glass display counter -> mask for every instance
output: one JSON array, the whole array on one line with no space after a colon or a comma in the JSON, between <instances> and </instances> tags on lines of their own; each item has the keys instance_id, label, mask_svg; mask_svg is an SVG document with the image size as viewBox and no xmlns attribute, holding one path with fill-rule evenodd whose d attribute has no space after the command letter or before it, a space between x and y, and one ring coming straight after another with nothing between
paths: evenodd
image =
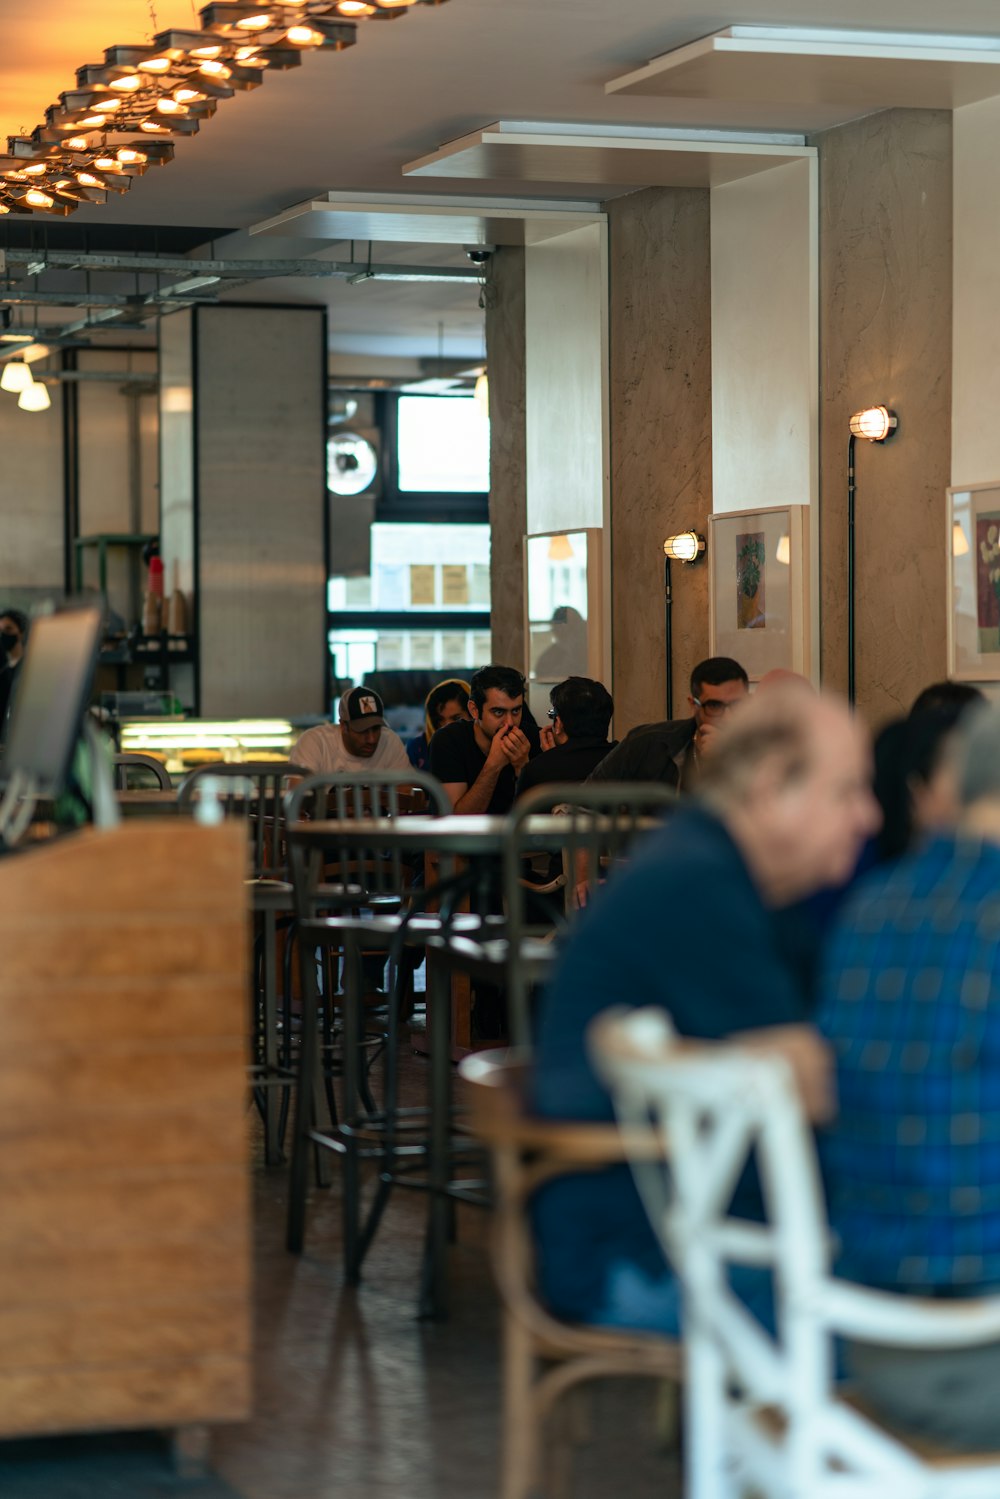
<instances>
[{"instance_id":1,"label":"glass display counter","mask_svg":"<svg viewBox=\"0 0 1000 1499\"><path fill-rule=\"evenodd\" d=\"M179 777L204 764L253 760L285 760L289 758L291 748L304 729L321 720L314 719L293 723L288 720L272 719L215 721L174 718L124 719L120 725L120 743L122 752L149 755L163 762L170 775Z\"/></svg>"}]
</instances>

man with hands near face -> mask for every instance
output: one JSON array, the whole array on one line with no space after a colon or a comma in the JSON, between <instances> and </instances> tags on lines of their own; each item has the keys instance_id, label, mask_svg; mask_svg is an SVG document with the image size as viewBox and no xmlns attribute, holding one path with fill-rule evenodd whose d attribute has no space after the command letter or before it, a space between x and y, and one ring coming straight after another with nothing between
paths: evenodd
<instances>
[{"instance_id":1,"label":"man with hands near face","mask_svg":"<svg viewBox=\"0 0 1000 1499\"><path fill-rule=\"evenodd\" d=\"M713 657L699 663L691 674L689 702L691 718L642 725L632 730L620 744L606 756L588 778L591 783L629 781L663 782L684 794L692 792L698 779L700 762L707 758L716 746L720 732L724 732L731 710L745 701L749 691L747 674L743 667L731 658Z\"/></svg>"},{"instance_id":2,"label":"man with hands near face","mask_svg":"<svg viewBox=\"0 0 1000 1499\"><path fill-rule=\"evenodd\" d=\"M436 732L430 744L430 769L448 793L454 813L504 815L512 806L517 778L532 755L532 745L522 726L525 687L523 675L513 668L492 665L480 669L471 679L469 706L471 720L453 723Z\"/></svg>"}]
</instances>

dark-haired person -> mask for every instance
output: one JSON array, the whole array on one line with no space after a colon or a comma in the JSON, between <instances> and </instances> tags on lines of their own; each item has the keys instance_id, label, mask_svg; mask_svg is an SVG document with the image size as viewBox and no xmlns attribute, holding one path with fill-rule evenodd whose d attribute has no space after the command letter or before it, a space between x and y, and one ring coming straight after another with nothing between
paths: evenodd
<instances>
[{"instance_id":1,"label":"dark-haired person","mask_svg":"<svg viewBox=\"0 0 1000 1499\"><path fill-rule=\"evenodd\" d=\"M614 746L608 742L608 733L613 713L613 700L604 685L593 679L573 675L551 689L549 717L554 746L531 760L518 779L516 793L518 797L535 787L547 784L583 782Z\"/></svg>"},{"instance_id":2,"label":"dark-haired person","mask_svg":"<svg viewBox=\"0 0 1000 1499\"><path fill-rule=\"evenodd\" d=\"M966 709L976 705L983 705L987 702L985 696L981 690L969 684L945 680L934 683L923 689L914 702L910 710L910 718L930 710L942 710L953 713L955 723Z\"/></svg>"},{"instance_id":3,"label":"dark-haired person","mask_svg":"<svg viewBox=\"0 0 1000 1499\"><path fill-rule=\"evenodd\" d=\"M448 724L469 718L468 704L470 695L469 683L461 679L447 679L433 686L425 701L425 730L407 742L406 751L410 763L415 769L423 771L429 768L429 750L430 742L436 732Z\"/></svg>"},{"instance_id":4,"label":"dark-haired person","mask_svg":"<svg viewBox=\"0 0 1000 1499\"><path fill-rule=\"evenodd\" d=\"M634 729L600 764L588 779L593 782L644 781L665 783L683 793L692 791L698 779L699 762L711 751L713 741L732 708L744 702L749 692L747 672L732 658L713 657L699 663L691 673L689 704L693 715L689 718L642 725Z\"/></svg>"},{"instance_id":5,"label":"dark-haired person","mask_svg":"<svg viewBox=\"0 0 1000 1499\"><path fill-rule=\"evenodd\" d=\"M16 687L29 626L28 616L21 610L14 608L5 608L0 613L0 742L5 737L4 731L7 715Z\"/></svg>"},{"instance_id":6,"label":"dark-haired person","mask_svg":"<svg viewBox=\"0 0 1000 1499\"><path fill-rule=\"evenodd\" d=\"M513 668L490 664L474 673L470 685L469 708L471 720L455 722L435 733L430 746L430 771L443 785L457 814L505 814L513 804L517 778L532 755L532 743L522 726L525 684L522 674Z\"/></svg>"}]
</instances>

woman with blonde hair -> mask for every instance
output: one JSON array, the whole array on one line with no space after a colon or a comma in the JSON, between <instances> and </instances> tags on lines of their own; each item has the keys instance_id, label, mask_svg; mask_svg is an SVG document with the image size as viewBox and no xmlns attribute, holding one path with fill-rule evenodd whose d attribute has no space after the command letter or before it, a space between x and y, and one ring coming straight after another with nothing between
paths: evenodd
<instances>
[{"instance_id":1,"label":"woman with blonde hair","mask_svg":"<svg viewBox=\"0 0 1000 1499\"><path fill-rule=\"evenodd\" d=\"M452 722L470 718L469 708L470 688L468 682L457 678L443 680L432 688L425 701L425 731L409 741L406 748L410 762L417 770L427 770L429 765L429 744L436 731Z\"/></svg>"}]
</instances>

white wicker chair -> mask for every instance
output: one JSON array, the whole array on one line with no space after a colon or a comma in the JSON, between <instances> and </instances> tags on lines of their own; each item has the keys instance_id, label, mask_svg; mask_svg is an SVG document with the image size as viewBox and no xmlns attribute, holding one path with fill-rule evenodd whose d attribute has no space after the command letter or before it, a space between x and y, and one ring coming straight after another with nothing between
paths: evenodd
<instances>
[{"instance_id":1,"label":"white wicker chair","mask_svg":"<svg viewBox=\"0 0 1000 1499\"><path fill-rule=\"evenodd\" d=\"M831 1275L829 1233L812 1132L803 1113L790 1067L782 1057L728 1045L679 1042L661 1010L606 1013L590 1030L591 1055L611 1090L622 1126L652 1123L670 1136L670 1175L649 1160L633 1162L636 1180L657 1234L682 1279L685 1311L688 1499L734 1499L747 1493L779 1499L996 1499L1000 1494L1000 1453L954 1456L888 1430L834 1383L834 1340L839 1335L883 1346L921 1349L970 1347L1000 1340L1000 1297L955 1303L877 1292L836 1279ZM740 1263L773 1269L777 1336L772 1337L729 1288L727 1270ZM766 1223L752 1224L728 1215L732 1189L751 1156L756 1160L764 1193Z\"/></svg>"}]
</instances>

